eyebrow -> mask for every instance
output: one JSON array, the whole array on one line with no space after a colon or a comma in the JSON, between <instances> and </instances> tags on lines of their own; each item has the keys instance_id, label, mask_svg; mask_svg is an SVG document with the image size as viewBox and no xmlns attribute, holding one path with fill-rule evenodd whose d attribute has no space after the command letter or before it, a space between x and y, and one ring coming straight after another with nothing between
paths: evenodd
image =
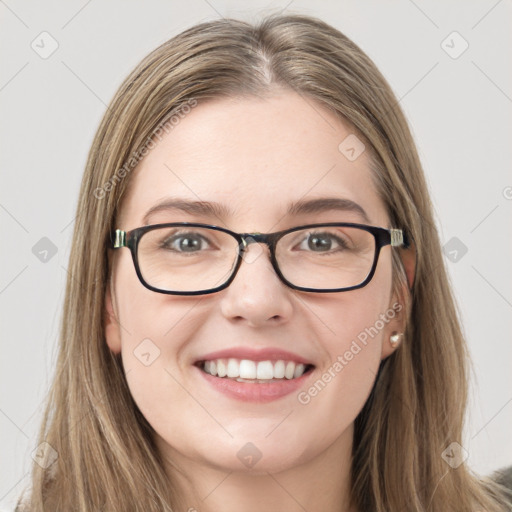
<instances>
[{"instance_id":1,"label":"eyebrow","mask_svg":"<svg viewBox=\"0 0 512 512\"><path fill-rule=\"evenodd\" d=\"M149 209L145 214L143 218L144 225L149 224L149 218L155 213L164 211L171 212L177 211L200 216L216 217L222 219L235 216L235 212L226 206L217 202L197 201L193 201L177 198L167 198ZM291 215L310 214L334 211L352 212L358 214L364 222L370 224L371 222L365 210L357 203L349 199L333 197L325 197L306 200L301 200L289 204L287 213Z\"/></svg>"},{"instance_id":2,"label":"eyebrow","mask_svg":"<svg viewBox=\"0 0 512 512\"><path fill-rule=\"evenodd\" d=\"M176 198L167 198L149 209L143 217L143 223L148 224L150 216L158 212L165 211L174 212L179 211L193 215L223 218L231 216L233 213L229 208L219 203L202 201L192 201Z\"/></svg>"},{"instance_id":3,"label":"eyebrow","mask_svg":"<svg viewBox=\"0 0 512 512\"><path fill-rule=\"evenodd\" d=\"M289 205L288 213L292 215L305 214L320 213L330 211L335 211L352 212L357 214L367 223L371 223L369 217L363 207L357 203L349 199L333 197L325 197L316 199L302 200Z\"/></svg>"}]
</instances>

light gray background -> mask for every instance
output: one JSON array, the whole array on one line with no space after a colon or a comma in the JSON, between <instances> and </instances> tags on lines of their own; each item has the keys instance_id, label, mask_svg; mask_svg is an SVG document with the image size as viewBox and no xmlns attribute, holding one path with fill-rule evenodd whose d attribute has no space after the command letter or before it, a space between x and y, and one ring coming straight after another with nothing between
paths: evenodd
<instances>
[{"instance_id":1,"label":"light gray background","mask_svg":"<svg viewBox=\"0 0 512 512\"><path fill-rule=\"evenodd\" d=\"M106 105L125 76L153 48L193 24L222 16L253 20L281 9L318 16L344 32L365 50L388 79L410 121L431 190L443 244L465 244L467 253L458 252L458 262L446 261L461 311L475 369L466 436L462 443L469 453L469 464L481 474L512 463L510 429L512 416L511 349L512 305L511 266L512 176L510 172L512 123L511 33L512 2L503 0L421 2L417 0L383 1L250 1L191 0L186 2L144 1L48 1L43 3L0 0L1 29L0 36L1 167L0 214L2 243L0 289L2 347L0 413L0 507L8 510L26 482L41 411L41 403L51 379L78 191L88 149ZM42 237L48 237L58 250L45 264L31 250ZM48 49L50 39L40 42L44 30L58 42L58 49L45 60L31 48L32 41ZM452 58L465 44L451 32L457 31L470 46L457 58Z\"/></svg>"}]
</instances>

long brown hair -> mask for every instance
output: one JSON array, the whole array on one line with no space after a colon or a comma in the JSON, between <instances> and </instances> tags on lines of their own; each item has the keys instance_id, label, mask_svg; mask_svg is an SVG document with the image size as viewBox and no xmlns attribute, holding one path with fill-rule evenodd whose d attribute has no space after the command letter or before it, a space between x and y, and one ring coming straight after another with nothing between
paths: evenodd
<instances>
[{"instance_id":1,"label":"long brown hair","mask_svg":"<svg viewBox=\"0 0 512 512\"><path fill-rule=\"evenodd\" d=\"M414 240L416 267L414 283L404 300L407 316L404 343L382 363L372 393L356 421L352 471L352 500L361 511L469 511L481 507L490 512L507 510L501 488L486 479L473 475L464 463L452 468L441 455L454 442L461 443L467 391L467 353L457 309L449 284L424 175L407 122L389 85L364 52L340 32L318 19L301 15L269 16L256 26L238 20L224 19L196 25L161 45L146 57L126 79L113 98L98 129L90 151L80 191L62 321L58 361L40 433L41 459L33 465L32 484L25 501L31 511L164 511L176 506L176 490L163 469L163 463L152 439L152 429L131 399L120 358L109 352L104 335L104 299L110 271L108 253L109 236L136 165L163 130L177 124L188 108L214 98L241 96L265 96L278 87L295 91L307 101L319 103L352 127L370 149L372 178L388 212L391 225L404 228ZM399 253L393 253L393 287L398 293L407 281Z\"/></svg>"}]
</instances>

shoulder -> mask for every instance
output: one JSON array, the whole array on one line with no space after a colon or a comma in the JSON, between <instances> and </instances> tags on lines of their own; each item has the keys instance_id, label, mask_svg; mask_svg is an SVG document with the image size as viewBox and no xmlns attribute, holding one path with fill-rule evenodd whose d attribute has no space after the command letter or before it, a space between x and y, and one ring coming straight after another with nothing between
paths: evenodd
<instances>
[{"instance_id":1,"label":"shoulder","mask_svg":"<svg viewBox=\"0 0 512 512\"><path fill-rule=\"evenodd\" d=\"M512 466L508 466L510 467L503 468L496 471L490 475L490 478L497 483L511 490L512 490Z\"/></svg>"},{"instance_id":2,"label":"shoulder","mask_svg":"<svg viewBox=\"0 0 512 512\"><path fill-rule=\"evenodd\" d=\"M509 507L512 502L512 465L498 470L491 474L488 478L495 483L502 487L502 493L504 498L508 500Z\"/></svg>"}]
</instances>

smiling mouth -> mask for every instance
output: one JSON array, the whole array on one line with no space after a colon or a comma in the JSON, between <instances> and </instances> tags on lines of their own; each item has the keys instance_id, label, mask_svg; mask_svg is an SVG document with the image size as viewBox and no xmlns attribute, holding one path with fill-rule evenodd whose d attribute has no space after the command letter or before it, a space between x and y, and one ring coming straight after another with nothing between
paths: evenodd
<instances>
[{"instance_id":1,"label":"smiling mouth","mask_svg":"<svg viewBox=\"0 0 512 512\"><path fill-rule=\"evenodd\" d=\"M249 383L258 383L262 384L297 379L310 372L314 369L314 365L310 364L305 364L292 361L280 360L253 361L248 359L223 358L213 360L199 361L194 364L204 372L215 377L234 380L238 382Z\"/></svg>"}]
</instances>

